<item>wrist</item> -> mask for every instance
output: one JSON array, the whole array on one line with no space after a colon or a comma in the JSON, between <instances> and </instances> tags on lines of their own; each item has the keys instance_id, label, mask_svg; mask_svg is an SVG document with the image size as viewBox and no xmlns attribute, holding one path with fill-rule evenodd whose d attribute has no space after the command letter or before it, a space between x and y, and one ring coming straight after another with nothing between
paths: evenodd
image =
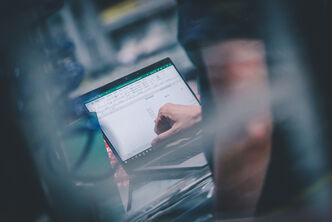
<instances>
[{"instance_id":1,"label":"wrist","mask_svg":"<svg viewBox=\"0 0 332 222\"><path fill-rule=\"evenodd\" d=\"M202 113L201 106L194 106L193 109L193 114L192 118L195 125L196 124L200 122L201 122L202 118Z\"/></svg>"}]
</instances>

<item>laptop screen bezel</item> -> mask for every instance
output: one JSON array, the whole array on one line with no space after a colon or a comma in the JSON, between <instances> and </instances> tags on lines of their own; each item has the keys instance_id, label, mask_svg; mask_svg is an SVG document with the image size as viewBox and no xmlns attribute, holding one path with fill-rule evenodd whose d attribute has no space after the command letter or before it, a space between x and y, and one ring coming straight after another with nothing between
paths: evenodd
<instances>
[{"instance_id":1,"label":"laptop screen bezel","mask_svg":"<svg viewBox=\"0 0 332 222\"><path fill-rule=\"evenodd\" d=\"M166 65L170 63L176 70L178 74L181 78L198 103L199 105L200 102L179 71L170 58L166 58L157 62L125 76L112 82L91 91L82 95L75 99L80 102L87 113L88 111L85 104L86 104L94 98L104 92L128 82L160 67ZM103 131L104 139L120 163L124 168L130 168L139 166L154 158L156 154L157 155L162 153L164 149L160 146L152 147L152 146L132 157L126 160L122 160L112 143L107 137Z\"/></svg>"}]
</instances>

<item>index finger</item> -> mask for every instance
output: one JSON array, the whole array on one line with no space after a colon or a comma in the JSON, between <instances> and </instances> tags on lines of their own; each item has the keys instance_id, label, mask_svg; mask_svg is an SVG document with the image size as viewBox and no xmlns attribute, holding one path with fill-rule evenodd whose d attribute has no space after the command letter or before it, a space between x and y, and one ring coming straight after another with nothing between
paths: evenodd
<instances>
[{"instance_id":1,"label":"index finger","mask_svg":"<svg viewBox=\"0 0 332 222\"><path fill-rule=\"evenodd\" d=\"M159 109L158 114L155 121L155 125L154 129L155 133L159 135L161 133L167 130L171 127L168 121L167 120L167 112L169 104L165 104Z\"/></svg>"}]
</instances>

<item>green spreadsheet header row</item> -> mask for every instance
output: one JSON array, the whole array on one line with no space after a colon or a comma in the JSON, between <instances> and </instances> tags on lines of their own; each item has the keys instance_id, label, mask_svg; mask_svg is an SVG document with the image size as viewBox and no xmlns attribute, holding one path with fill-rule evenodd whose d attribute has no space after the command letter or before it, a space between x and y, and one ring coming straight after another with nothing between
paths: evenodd
<instances>
[{"instance_id":1,"label":"green spreadsheet header row","mask_svg":"<svg viewBox=\"0 0 332 222\"><path fill-rule=\"evenodd\" d=\"M92 101L102 97L113 92L131 84L140 80L144 78L162 70L170 66L172 66L172 63L168 63L149 72L131 80L125 83L110 89L95 96L91 98L84 102L87 103L88 103Z\"/></svg>"}]
</instances>

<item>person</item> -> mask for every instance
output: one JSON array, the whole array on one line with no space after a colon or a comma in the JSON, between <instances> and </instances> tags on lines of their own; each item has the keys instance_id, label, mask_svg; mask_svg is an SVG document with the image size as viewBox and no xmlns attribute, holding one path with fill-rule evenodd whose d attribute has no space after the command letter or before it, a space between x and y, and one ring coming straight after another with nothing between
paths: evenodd
<instances>
[{"instance_id":1,"label":"person","mask_svg":"<svg viewBox=\"0 0 332 222\"><path fill-rule=\"evenodd\" d=\"M314 128L304 127L303 122L307 123L315 119L301 114L305 109L307 114L312 107L308 106L302 109L300 103L309 99L307 92L313 90L300 84L306 96L295 98L289 93L280 104L273 104L268 97L271 89L270 84L275 77L297 75L305 79L306 75L302 65L308 65L312 70L310 77L318 81L326 110L330 110L329 95L330 64L327 56L330 52L328 47L329 35L326 28L330 25L331 5L326 1L288 1L284 0L272 1L246 0L178 0L179 4L178 11L179 19L178 39L199 72L198 76L201 99L201 117L205 138L205 150L214 176L216 187L215 197L216 201L215 208L217 217L232 217L258 215L265 215L285 213L293 222L301 213L305 219L329 216L331 198L327 197L328 190L318 188L326 185L331 171L329 163L331 149L327 138L321 145L322 137L318 132L323 124L328 124L327 136L331 130L328 112ZM178 134L197 122L189 120L194 116L189 109L176 110L177 115L172 115L175 106L169 104L161 109L160 115L167 118L158 117L156 125L161 124L158 119L169 119L171 127L157 132L158 143L174 134ZM283 83L281 90L288 83L293 90L293 82ZM303 59L303 55L308 55L309 61ZM186 119L185 124L181 124L181 119ZM172 125L178 129L172 131ZM297 35L302 38L298 41ZM262 17L262 11L266 17Z\"/></svg>"},{"instance_id":2,"label":"person","mask_svg":"<svg viewBox=\"0 0 332 222\"><path fill-rule=\"evenodd\" d=\"M264 42L260 39L254 25L257 18L257 10L254 9L258 1L219 1L209 0L205 1L197 0L187 1L179 1L179 39L189 56L200 72L199 80L201 91L202 106L184 106L176 104L167 104L161 107L155 122L155 131L158 135L151 143L155 145L170 137L198 124L202 119L205 124L207 146L206 153L212 168L216 185L215 202L216 213L222 217L249 216L254 214L262 189L270 157L272 124L268 99L264 96L259 99L253 99L248 96L266 95L268 91L267 72L265 58ZM255 106L259 100L260 104Z\"/></svg>"}]
</instances>

